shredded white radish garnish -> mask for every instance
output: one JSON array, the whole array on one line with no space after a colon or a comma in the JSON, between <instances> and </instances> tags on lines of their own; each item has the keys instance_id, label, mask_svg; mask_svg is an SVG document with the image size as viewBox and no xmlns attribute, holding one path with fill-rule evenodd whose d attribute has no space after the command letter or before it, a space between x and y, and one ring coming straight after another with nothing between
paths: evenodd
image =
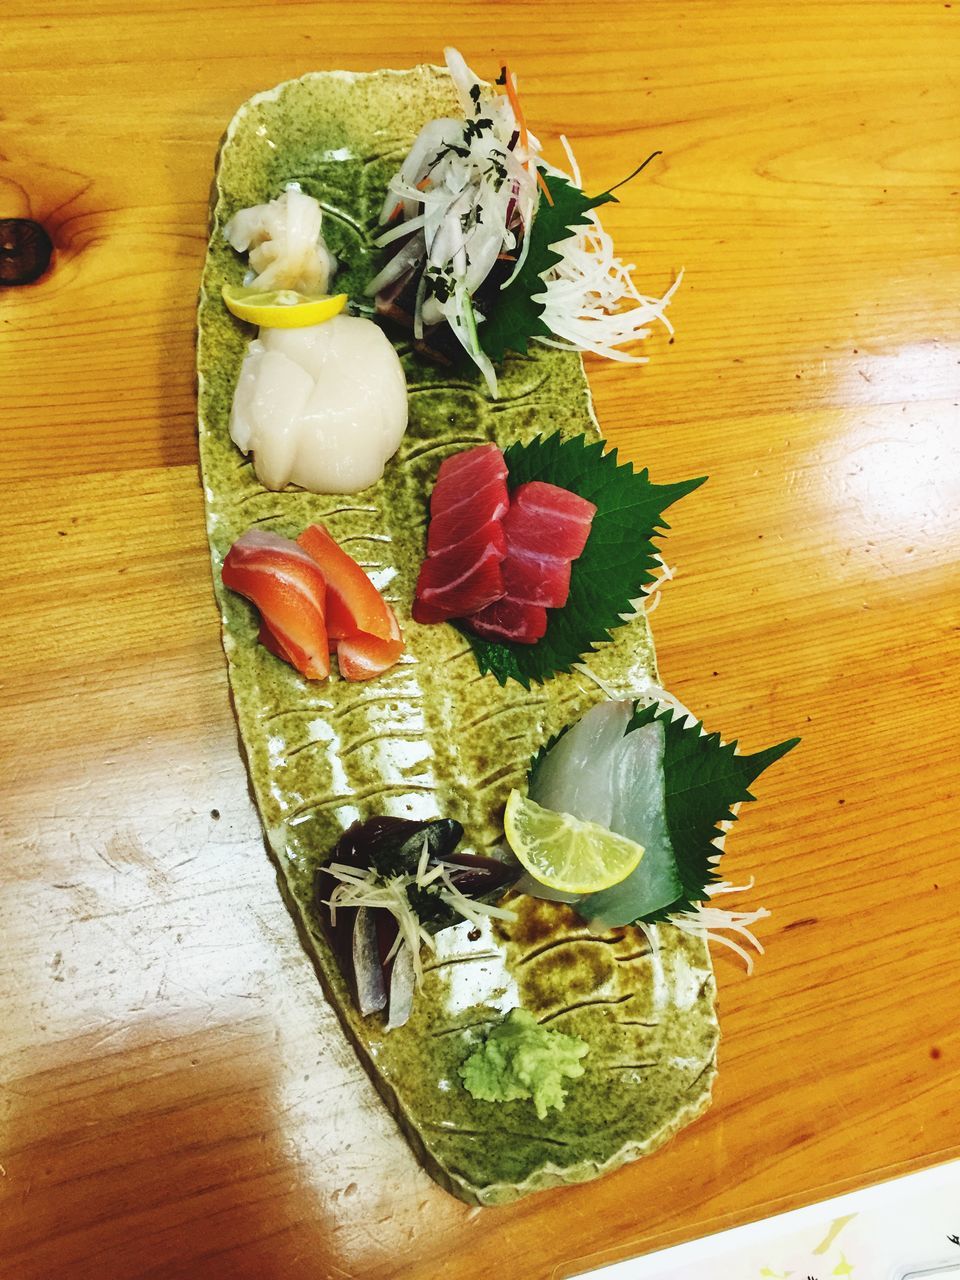
<instances>
[{"instance_id":1,"label":"shredded white radish garnish","mask_svg":"<svg viewBox=\"0 0 960 1280\"><path fill-rule=\"evenodd\" d=\"M677 698L662 687L649 679L644 687L637 695L637 700L645 705L655 702L680 714L683 718L685 727L689 727L695 725L699 722L697 717Z\"/></svg>"},{"instance_id":2,"label":"shredded white radish garnish","mask_svg":"<svg viewBox=\"0 0 960 1280\"><path fill-rule=\"evenodd\" d=\"M594 672L592 668L585 662L582 661L574 664L574 669L580 672L593 682L610 699L616 701L621 699L627 695L616 690L607 682Z\"/></svg>"},{"instance_id":3,"label":"shredded white radish garnish","mask_svg":"<svg viewBox=\"0 0 960 1280\"><path fill-rule=\"evenodd\" d=\"M659 566L659 572L655 580L647 590L645 596L641 598L640 605L644 612L648 615L654 611L660 604L662 587L668 582L673 580L676 575L676 569L668 565L658 553L656 558Z\"/></svg>"},{"instance_id":4,"label":"shredded white radish garnish","mask_svg":"<svg viewBox=\"0 0 960 1280\"><path fill-rule=\"evenodd\" d=\"M769 918L771 913L765 908L741 912L726 910L706 904L700 904L694 911L675 914L670 917L672 923L685 932L727 946L743 958L748 974L753 972L754 960L748 951L723 931L729 931L741 937L760 954L764 954L764 947L750 927L762 919ZM720 882L707 887L711 899L726 894L745 892L753 887L753 877L744 885L734 885L729 882Z\"/></svg>"},{"instance_id":5,"label":"shredded white radish garnish","mask_svg":"<svg viewBox=\"0 0 960 1280\"><path fill-rule=\"evenodd\" d=\"M650 337L650 324L660 322L671 334L674 330L664 311L683 278L682 269L669 289L659 298L641 294L630 276L635 264L625 264L615 254L612 238L604 231L596 211L589 211L590 224L568 239L553 246L563 259L544 275L545 299L543 318L553 336L536 338L546 346L589 352L626 363L646 363L649 358L624 352L621 347ZM550 165L549 170L581 187L580 170L566 136L560 136L572 172L568 174Z\"/></svg>"}]
</instances>

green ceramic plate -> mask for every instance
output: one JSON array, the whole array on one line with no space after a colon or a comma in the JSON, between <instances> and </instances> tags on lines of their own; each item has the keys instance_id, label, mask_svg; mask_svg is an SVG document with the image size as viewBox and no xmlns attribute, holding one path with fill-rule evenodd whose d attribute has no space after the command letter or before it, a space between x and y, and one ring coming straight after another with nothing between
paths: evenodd
<instances>
[{"instance_id":1,"label":"green ceramic plate","mask_svg":"<svg viewBox=\"0 0 960 1280\"><path fill-rule=\"evenodd\" d=\"M480 851L501 838L503 805L539 744L605 694L587 675L575 672L528 691L481 676L464 639L450 626L418 627L408 612L424 542L427 496L440 461L449 453L490 439L504 444L558 427L569 434L597 431L580 358L541 347L506 364L498 403L487 400L477 376L427 369L401 347L410 393L410 426L381 483L351 498L264 490L228 436L229 410L243 352L253 332L228 314L219 297L222 283L241 281L245 265L223 241L222 226L236 210L276 196L291 179L321 200L326 238L343 265L336 287L359 297L372 265L371 233L390 177L424 119L450 112L454 98L446 73L424 66L409 72L317 73L255 97L236 113L222 147L199 313L199 431L213 571L234 700L256 800L289 904L327 993L365 1066L420 1159L441 1184L465 1200L492 1205L544 1187L589 1179L655 1148L708 1106L718 1039L712 971L706 945L666 925L655 956L638 930L591 935L566 908L521 897L517 923L470 940L467 927L445 932L409 1024L386 1034L376 1017L361 1020L309 906L312 872L351 821L379 814L453 817L464 823L468 846ZM362 563L398 612L408 642L404 658L394 670L368 684L306 682L257 644L254 610L219 583L222 559L235 538L254 525L292 536L317 519ZM541 1122L529 1101L496 1106L473 1100L461 1087L456 1071L490 1023L519 1002L556 1028L581 1035L591 1046L584 1076L571 1084L566 1109ZM641 615L589 660L591 670L622 697L640 693L656 675L648 625Z\"/></svg>"}]
</instances>

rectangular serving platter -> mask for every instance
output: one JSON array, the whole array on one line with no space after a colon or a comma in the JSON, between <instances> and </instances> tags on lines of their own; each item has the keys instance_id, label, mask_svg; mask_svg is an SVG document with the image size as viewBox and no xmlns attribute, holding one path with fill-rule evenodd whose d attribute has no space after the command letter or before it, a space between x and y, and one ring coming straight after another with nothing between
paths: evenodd
<instances>
[{"instance_id":1,"label":"rectangular serving platter","mask_svg":"<svg viewBox=\"0 0 960 1280\"><path fill-rule=\"evenodd\" d=\"M252 98L231 121L220 152L198 318L199 437L207 526L232 694L253 790L284 896L327 995L371 1078L425 1167L447 1190L469 1202L495 1205L536 1190L595 1177L654 1149L709 1105L718 1040L713 973L705 941L664 924L656 928L654 949L638 929L593 934L565 906L516 896L516 922L443 931L409 1023L387 1033L378 1017L360 1018L311 905L313 874L351 822L376 815L456 818L465 828L464 848L482 853L501 841L503 807L510 788L523 786L530 757L552 735L605 696L641 697L658 679L651 635L642 610L579 669L528 689L480 675L469 645L452 626L417 626L409 613L425 539L428 495L441 460L453 452L490 440L503 446L551 431L598 436L580 356L540 346L505 362L498 401L490 400L478 375L426 366L401 342L396 344L408 379L410 420L405 438L379 484L350 497L266 491L228 436L229 407L250 331L226 311L220 296L222 283L241 281L245 265L222 238L223 225L236 210L271 199L293 180L322 203L326 239L341 263L335 286L358 299L374 270L373 233L388 181L425 120L457 111L450 79L435 67L403 71L314 73ZM363 566L397 612L408 646L398 666L369 683L308 682L257 644L257 613L219 582L223 557L235 539L252 527L292 536L319 520ZM547 1025L582 1036L590 1046L584 1077L570 1083L566 1108L540 1121L529 1101L495 1105L473 1099L462 1087L456 1069L502 1013L521 1003Z\"/></svg>"}]
</instances>

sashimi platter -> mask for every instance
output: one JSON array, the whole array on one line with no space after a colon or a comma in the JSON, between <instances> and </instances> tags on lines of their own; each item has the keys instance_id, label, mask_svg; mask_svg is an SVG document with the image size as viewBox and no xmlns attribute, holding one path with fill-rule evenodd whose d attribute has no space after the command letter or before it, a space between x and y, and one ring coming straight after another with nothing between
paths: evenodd
<instances>
[{"instance_id":1,"label":"sashimi platter","mask_svg":"<svg viewBox=\"0 0 960 1280\"><path fill-rule=\"evenodd\" d=\"M797 740L744 755L725 726L707 728L660 685L645 609L664 569L665 512L703 483L703 477L657 477L608 448L593 413L581 352L613 358L634 379L638 345L667 320L668 300L639 291L597 217L613 193L588 194L569 146L563 170L548 163L525 120L513 74L481 81L451 48L444 68L311 74L254 97L237 112L222 143L199 311L199 437L208 531L232 693L253 791L284 895L341 1026L420 1162L445 1189L472 1204L497 1205L538 1190L592 1179L655 1150L709 1106L719 1036L710 945L729 946L749 964L762 909L742 902L720 868L723 839L756 778Z\"/></svg>"}]
</instances>

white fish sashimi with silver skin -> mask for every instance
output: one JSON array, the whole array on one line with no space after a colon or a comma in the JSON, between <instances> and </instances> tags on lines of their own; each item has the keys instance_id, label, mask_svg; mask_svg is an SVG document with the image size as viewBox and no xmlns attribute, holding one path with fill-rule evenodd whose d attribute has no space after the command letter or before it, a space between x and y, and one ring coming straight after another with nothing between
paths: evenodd
<instances>
[{"instance_id":1,"label":"white fish sashimi with silver skin","mask_svg":"<svg viewBox=\"0 0 960 1280\"><path fill-rule=\"evenodd\" d=\"M572 900L576 910L593 926L611 927L630 924L681 899L683 891L667 827L664 787L664 730L657 721L626 732L634 709L631 701L612 701L598 704L566 731L537 765L530 784L529 796L541 806L601 825L644 846L644 854L635 870L623 882L605 890ZM528 892L536 892L536 886L526 886Z\"/></svg>"}]
</instances>

